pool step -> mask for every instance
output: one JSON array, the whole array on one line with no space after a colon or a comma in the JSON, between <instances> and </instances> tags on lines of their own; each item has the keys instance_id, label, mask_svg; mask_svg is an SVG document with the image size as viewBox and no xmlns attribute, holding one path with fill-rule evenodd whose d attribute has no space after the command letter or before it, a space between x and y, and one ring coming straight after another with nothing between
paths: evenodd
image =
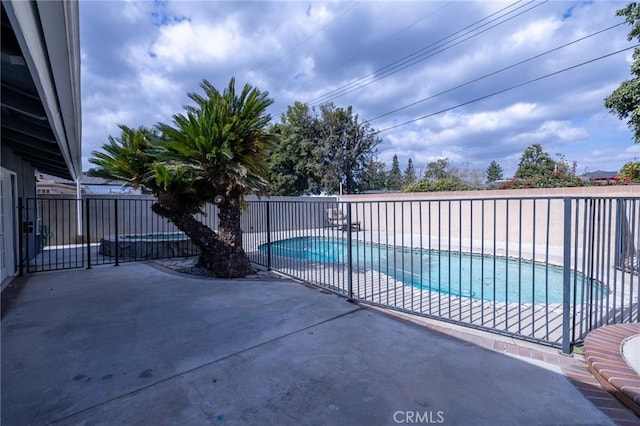
<instances>
[{"instance_id":1,"label":"pool step","mask_svg":"<svg viewBox=\"0 0 640 426\"><path fill-rule=\"evenodd\" d=\"M584 352L588 368L605 389L611 393L640 417L640 375L630 367L624 358L621 349L623 341L635 335L640 334L640 323L630 323L605 326L591 331L587 336L584 342Z\"/></svg>"}]
</instances>

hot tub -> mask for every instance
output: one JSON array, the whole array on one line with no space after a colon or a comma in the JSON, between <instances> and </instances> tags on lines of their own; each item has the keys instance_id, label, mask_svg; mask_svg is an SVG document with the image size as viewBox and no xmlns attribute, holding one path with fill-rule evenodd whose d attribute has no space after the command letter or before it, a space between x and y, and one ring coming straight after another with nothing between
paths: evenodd
<instances>
[{"instance_id":1,"label":"hot tub","mask_svg":"<svg viewBox=\"0 0 640 426\"><path fill-rule=\"evenodd\" d=\"M188 236L181 232L175 232L173 233L135 234L125 235L119 235L116 242L116 236L105 236L100 241L99 254L106 256L115 257L116 253L116 245L118 248L118 258L125 260L145 260L175 257L182 257L195 256L200 254L199 250L193 243Z\"/></svg>"}]
</instances>

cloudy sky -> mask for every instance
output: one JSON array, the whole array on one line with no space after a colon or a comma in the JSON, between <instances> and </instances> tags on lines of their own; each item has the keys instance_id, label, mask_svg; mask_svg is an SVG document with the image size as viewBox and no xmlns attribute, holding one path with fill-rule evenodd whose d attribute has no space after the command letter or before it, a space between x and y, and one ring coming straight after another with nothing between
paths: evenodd
<instances>
[{"instance_id":1,"label":"cloudy sky","mask_svg":"<svg viewBox=\"0 0 640 426\"><path fill-rule=\"evenodd\" d=\"M119 131L117 125L139 126L167 122L189 102L186 93L197 91L203 78L222 90L233 75L240 86L247 82L269 93L275 102L270 110L274 123L295 100L314 106L328 100L341 107L353 106L354 112L381 133L378 158L390 167L392 156L397 153L402 169L410 157L419 171L432 160L447 157L457 168L485 170L493 159L511 176L525 147L538 142L550 155L563 154L569 162L578 161L578 171L617 170L626 162L640 158L640 145L635 145L627 125L605 109L602 100L624 80L629 78L633 43L625 39L630 27L614 13L627 3L615 1L452 1L362 1L358 2L276 1L84 1L80 3L83 121L83 164L86 171L92 153Z\"/></svg>"}]
</instances>

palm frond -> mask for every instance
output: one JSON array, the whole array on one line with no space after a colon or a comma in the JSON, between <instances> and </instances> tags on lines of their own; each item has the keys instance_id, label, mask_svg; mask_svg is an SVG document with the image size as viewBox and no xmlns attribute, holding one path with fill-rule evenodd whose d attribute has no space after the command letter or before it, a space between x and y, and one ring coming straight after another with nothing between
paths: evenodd
<instances>
[{"instance_id":1,"label":"palm frond","mask_svg":"<svg viewBox=\"0 0 640 426\"><path fill-rule=\"evenodd\" d=\"M148 173L151 158L149 154L156 135L151 131L143 127L136 129L130 128L124 125L118 125L122 132L119 137L108 136L109 143L102 145L102 151L93 151L90 162L98 167L92 170L92 175L112 180L121 180L132 186L148 185L145 177Z\"/></svg>"},{"instance_id":2,"label":"palm frond","mask_svg":"<svg viewBox=\"0 0 640 426\"><path fill-rule=\"evenodd\" d=\"M202 94L190 93L189 98L195 102L195 106L185 107L184 113L174 115L172 125L158 125L158 130L162 133L161 146L165 153L158 156L159 160L166 161L170 159L184 165L188 163L199 164L205 175L204 179L212 185L218 185L226 190L231 187L236 186L243 188L242 192L262 191L266 185L266 152L273 144L275 137L266 129L271 117L265 111L273 102L266 92L262 92L247 83L238 94L233 77L222 93L206 80L201 81Z\"/></svg>"}]
</instances>

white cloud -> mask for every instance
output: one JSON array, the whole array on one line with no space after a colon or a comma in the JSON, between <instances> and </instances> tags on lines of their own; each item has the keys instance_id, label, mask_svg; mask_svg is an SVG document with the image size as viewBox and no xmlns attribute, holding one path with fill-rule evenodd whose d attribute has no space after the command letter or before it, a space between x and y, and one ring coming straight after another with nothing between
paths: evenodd
<instances>
[{"instance_id":1,"label":"white cloud","mask_svg":"<svg viewBox=\"0 0 640 426\"><path fill-rule=\"evenodd\" d=\"M517 103L499 110L491 111L465 112L451 111L428 118L417 123L414 127L420 127L430 134L430 139L439 144L448 144L452 142L460 142L463 138L478 134L491 133L501 130L519 127L536 117L536 104L528 103Z\"/></svg>"},{"instance_id":2,"label":"white cloud","mask_svg":"<svg viewBox=\"0 0 640 426\"><path fill-rule=\"evenodd\" d=\"M533 143L544 141L555 143L556 142L572 142L585 139L589 136L587 131L583 128L575 127L568 121L552 121L544 121L536 130L529 132L524 132L510 138L509 137L509 142L518 142Z\"/></svg>"},{"instance_id":3,"label":"white cloud","mask_svg":"<svg viewBox=\"0 0 640 426\"><path fill-rule=\"evenodd\" d=\"M493 131L510 127L516 123L522 121L530 120L535 111L536 105L531 103L518 103L498 111L482 112L471 115L468 119L468 126L476 132Z\"/></svg>"},{"instance_id":4,"label":"white cloud","mask_svg":"<svg viewBox=\"0 0 640 426\"><path fill-rule=\"evenodd\" d=\"M163 94L175 90L175 86L173 82L167 78L160 74L156 73L147 73L140 75L140 83L142 88L147 92L151 92L157 94Z\"/></svg>"},{"instance_id":5,"label":"white cloud","mask_svg":"<svg viewBox=\"0 0 640 426\"><path fill-rule=\"evenodd\" d=\"M553 39L555 31L561 27L561 21L555 17L550 17L532 22L522 29L517 31L508 37L508 43L506 44L514 48L525 45L525 46L529 46L533 44L540 44Z\"/></svg>"},{"instance_id":6,"label":"white cloud","mask_svg":"<svg viewBox=\"0 0 640 426\"><path fill-rule=\"evenodd\" d=\"M640 144L636 144L630 146L623 150L612 149L612 148L594 151L594 155L601 157L607 158L608 157L622 164L632 161L640 161Z\"/></svg>"},{"instance_id":7,"label":"white cloud","mask_svg":"<svg viewBox=\"0 0 640 426\"><path fill-rule=\"evenodd\" d=\"M174 63L182 66L197 63L213 63L217 61L227 60L234 54L240 54L243 41L236 22L229 20L220 25L211 26L202 24L196 24L186 20L170 26L163 27L158 39L150 49L156 55L156 59L160 62Z\"/></svg>"},{"instance_id":8,"label":"white cloud","mask_svg":"<svg viewBox=\"0 0 640 426\"><path fill-rule=\"evenodd\" d=\"M365 120L453 88L459 88L371 122L374 128L381 129L452 107L631 44L625 40L629 27L622 27L472 84L466 82L621 21L615 16L616 2L547 2L522 15L445 50L432 47L458 43L455 33L511 3L465 1L463 14L457 2L361 2L355 5L341 2L130 2L83 2L81 12L84 156L100 146L120 123L135 126L167 121L188 102L186 92L197 91L203 77L223 88L232 76L269 92L276 101L270 113L276 117L295 101L309 101L378 70L389 70L390 76L339 98L327 97L343 108L349 105ZM568 72L382 133L380 159L389 163L396 152L403 167L410 156L418 167L438 158L448 157L454 162L484 169L494 159L508 172L514 169L526 145L540 142L548 152L560 152L592 169L618 169L636 153L627 126L604 109L603 100L621 81L629 77L630 51ZM402 70L391 65L416 52L425 53L424 60Z\"/></svg>"},{"instance_id":9,"label":"white cloud","mask_svg":"<svg viewBox=\"0 0 640 426\"><path fill-rule=\"evenodd\" d=\"M133 23L137 22L144 15L146 11L146 5L142 2L135 0L126 0L120 4L121 17L127 20L128 22Z\"/></svg>"}]
</instances>

